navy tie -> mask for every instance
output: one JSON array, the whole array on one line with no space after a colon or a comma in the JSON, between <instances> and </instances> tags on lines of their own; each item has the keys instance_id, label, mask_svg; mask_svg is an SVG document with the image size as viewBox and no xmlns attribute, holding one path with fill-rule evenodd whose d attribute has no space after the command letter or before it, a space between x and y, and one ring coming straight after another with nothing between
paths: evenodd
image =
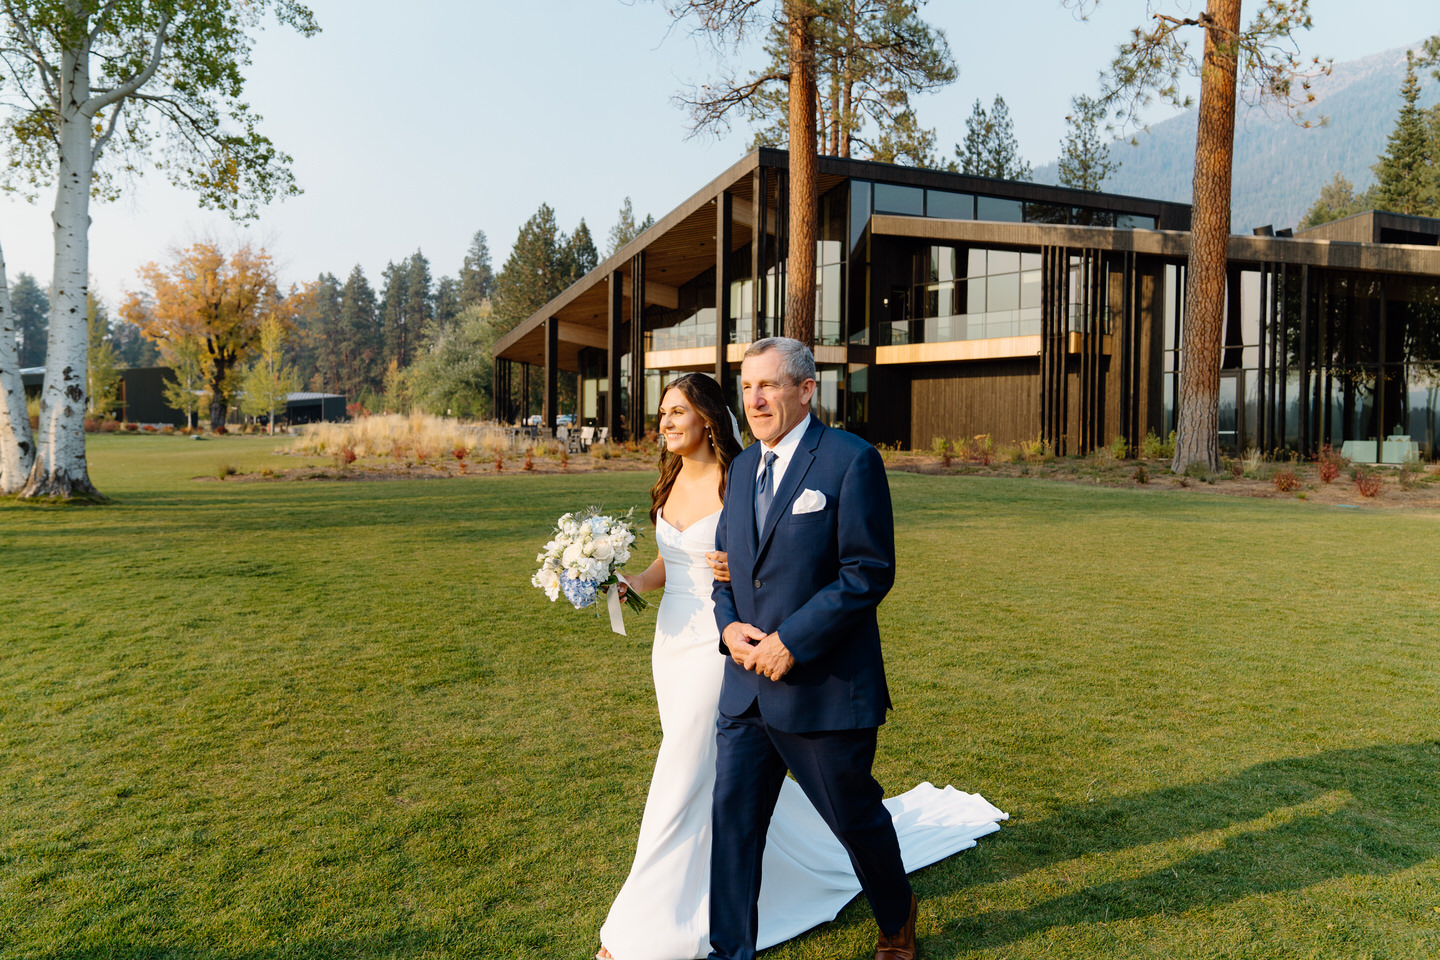
<instances>
[{"instance_id":1,"label":"navy tie","mask_svg":"<svg viewBox=\"0 0 1440 960\"><path fill-rule=\"evenodd\" d=\"M756 528L758 532L763 530L767 513L774 495L772 465L778 456L772 451L766 451L763 458L763 466L758 478L755 501Z\"/></svg>"}]
</instances>

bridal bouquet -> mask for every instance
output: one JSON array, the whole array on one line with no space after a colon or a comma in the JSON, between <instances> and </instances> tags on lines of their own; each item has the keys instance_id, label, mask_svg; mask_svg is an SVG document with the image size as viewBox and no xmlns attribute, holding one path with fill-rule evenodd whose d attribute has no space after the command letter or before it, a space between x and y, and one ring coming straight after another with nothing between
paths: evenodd
<instances>
[{"instance_id":1,"label":"bridal bouquet","mask_svg":"<svg viewBox=\"0 0 1440 960\"><path fill-rule=\"evenodd\" d=\"M619 571L630 558L630 548L639 536L633 521L634 507L621 516L603 515L598 507L562 515L557 522L552 538L537 557L540 567L531 579L532 585L543 590L553 603L563 594L579 610L594 605L599 590L619 584ZM609 603L612 625L620 634L618 592L611 590ZM634 591L627 591L624 602L637 612L650 605Z\"/></svg>"}]
</instances>

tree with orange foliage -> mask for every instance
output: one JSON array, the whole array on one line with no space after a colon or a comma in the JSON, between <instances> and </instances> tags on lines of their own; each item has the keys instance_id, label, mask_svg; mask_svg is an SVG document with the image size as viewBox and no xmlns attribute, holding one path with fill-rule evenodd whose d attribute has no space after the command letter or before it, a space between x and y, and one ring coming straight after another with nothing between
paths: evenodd
<instances>
[{"instance_id":1,"label":"tree with orange foliage","mask_svg":"<svg viewBox=\"0 0 1440 960\"><path fill-rule=\"evenodd\" d=\"M176 253L171 264L163 268L152 262L138 271L147 289L129 293L119 312L124 319L138 326L144 336L165 346L191 341L201 345L210 404L211 429L223 426L237 368L259 341L262 322L269 316L281 314L285 309L276 281L272 258L264 249L245 244L228 255L214 242L200 242Z\"/></svg>"}]
</instances>

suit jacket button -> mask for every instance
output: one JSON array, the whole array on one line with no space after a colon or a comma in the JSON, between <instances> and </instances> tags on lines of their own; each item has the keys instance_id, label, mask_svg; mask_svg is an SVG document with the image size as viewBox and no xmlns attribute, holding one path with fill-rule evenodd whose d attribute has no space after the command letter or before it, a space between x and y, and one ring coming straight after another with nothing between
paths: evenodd
<instances>
[{"instance_id":1,"label":"suit jacket button","mask_svg":"<svg viewBox=\"0 0 1440 960\"><path fill-rule=\"evenodd\" d=\"M753 587L758 590L762 587L762 581L757 579L753 581Z\"/></svg>"}]
</instances>

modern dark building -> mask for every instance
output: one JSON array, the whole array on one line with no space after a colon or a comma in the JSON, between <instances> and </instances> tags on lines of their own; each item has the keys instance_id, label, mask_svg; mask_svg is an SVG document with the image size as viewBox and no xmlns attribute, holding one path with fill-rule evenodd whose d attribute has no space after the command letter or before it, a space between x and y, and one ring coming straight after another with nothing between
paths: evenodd
<instances>
[{"instance_id":1,"label":"modern dark building","mask_svg":"<svg viewBox=\"0 0 1440 960\"><path fill-rule=\"evenodd\" d=\"M1125 436L1133 446L1148 430L1165 436L1174 426L1189 230L1188 205L822 156L820 163L816 349L819 417L875 442L927 447L932 438L991 434L999 443L1044 438L1062 453L1081 453ZM1358 460L1393 459L1402 449L1433 460L1440 423L1440 220L1369 212L1292 236L1265 228L1231 238L1227 315L1221 376L1221 443L1231 451L1292 449L1309 455L1328 441ZM531 378L543 379L545 421L554 425L557 376L578 376L581 420L623 434L653 425L663 383L683 371L710 371L736 396L740 360L748 342L783 330L788 198L787 153L763 148L752 152L501 339L495 346L496 417L507 422L525 416Z\"/></svg>"}]
</instances>

